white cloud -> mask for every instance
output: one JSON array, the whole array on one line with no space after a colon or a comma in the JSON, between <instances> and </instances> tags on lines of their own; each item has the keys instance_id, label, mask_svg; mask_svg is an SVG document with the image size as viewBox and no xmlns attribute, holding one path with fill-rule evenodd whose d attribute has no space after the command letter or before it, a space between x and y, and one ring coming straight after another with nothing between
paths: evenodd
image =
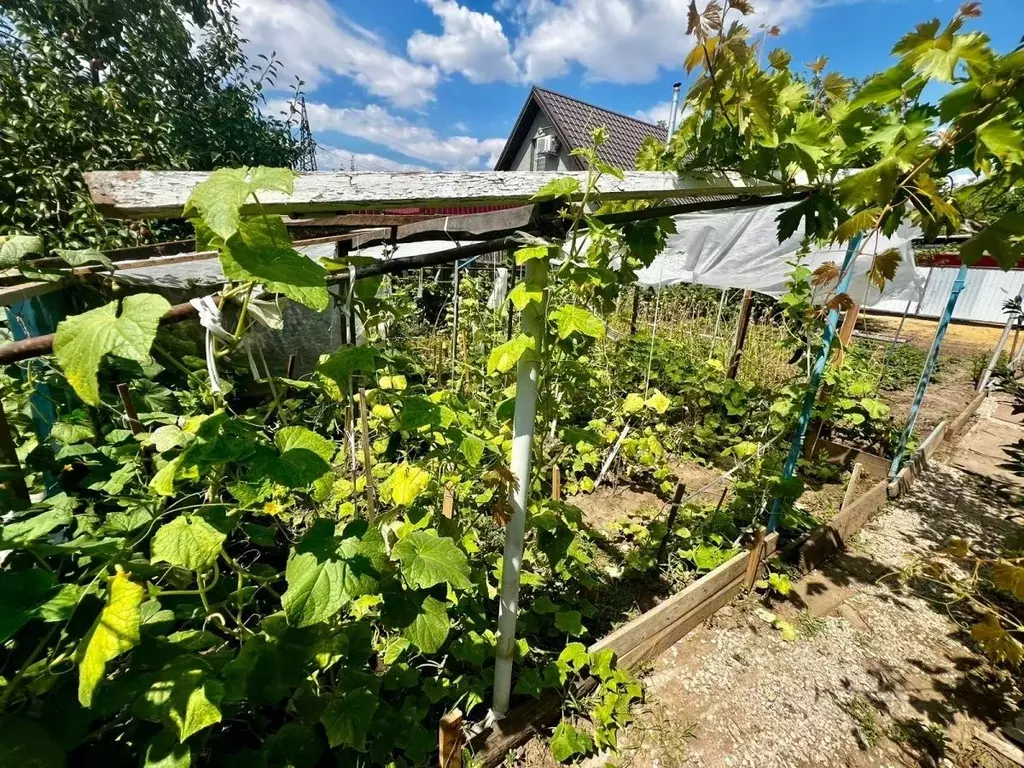
<instances>
[{"instance_id":1,"label":"white cloud","mask_svg":"<svg viewBox=\"0 0 1024 768\"><path fill-rule=\"evenodd\" d=\"M318 170L350 170L354 164L356 171L400 172L421 171L429 170L428 166L399 162L386 157L371 153L354 152L329 145L317 145L317 162Z\"/></svg>"},{"instance_id":2,"label":"white cloud","mask_svg":"<svg viewBox=\"0 0 1024 768\"><path fill-rule=\"evenodd\" d=\"M654 124L662 123L667 126L670 122L671 108L671 100L656 103L647 109L636 111L633 116L646 122Z\"/></svg>"},{"instance_id":3,"label":"white cloud","mask_svg":"<svg viewBox=\"0 0 1024 768\"><path fill-rule=\"evenodd\" d=\"M580 65L589 79L625 83L648 82L656 78L662 69L681 69L683 59L693 42L686 34L688 1L684 0L530 0L526 7L515 15L523 31L515 43L514 55L524 70L527 80L538 81L566 74L574 64ZM820 3L816 0L757 0L757 14L743 20L751 30L762 24L792 25L800 22ZM740 14L733 12L733 18L738 19Z\"/></svg>"},{"instance_id":4,"label":"white cloud","mask_svg":"<svg viewBox=\"0 0 1024 768\"><path fill-rule=\"evenodd\" d=\"M416 30L407 42L408 55L416 61L435 65L445 73L460 72L472 83L485 83L497 81L517 82L520 78L519 69L511 55L509 42L499 21L489 14L473 11L453 0L423 0L441 21L443 33L439 36Z\"/></svg>"},{"instance_id":5,"label":"white cloud","mask_svg":"<svg viewBox=\"0 0 1024 768\"><path fill-rule=\"evenodd\" d=\"M236 11L242 36L248 39L247 50L254 61L257 54L275 51L282 64L285 77L278 80L279 85L288 86L287 78L298 74L307 84L307 89L311 91L335 75L351 78L373 95L387 100L400 107L418 107L434 100L434 89L441 77L437 69L413 62L403 56L389 52L380 38L336 11L326 0L238 0Z\"/></svg>"},{"instance_id":6,"label":"white cloud","mask_svg":"<svg viewBox=\"0 0 1024 768\"><path fill-rule=\"evenodd\" d=\"M380 105L372 104L362 108L341 108L307 101L307 112L313 132L334 131L382 146L402 155L444 168L475 168L492 166L505 144L505 138L479 139L463 135L442 137L430 127L413 123L392 113ZM281 103L270 104L272 111L283 107Z\"/></svg>"}]
</instances>

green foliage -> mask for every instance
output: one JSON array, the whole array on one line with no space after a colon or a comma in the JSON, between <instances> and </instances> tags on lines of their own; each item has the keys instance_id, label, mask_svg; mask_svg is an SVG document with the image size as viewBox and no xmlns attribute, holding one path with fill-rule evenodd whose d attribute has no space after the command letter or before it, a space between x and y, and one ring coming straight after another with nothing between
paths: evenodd
<instances>
[{"instance_id":1,"label":"green foliage","mask_svg":"<svg viewBox=\"0 0 1024 768\"><path fill-rule=\"evenodd\" d=\"M29 233L42 237L47 247L106 248L147 242L154 236L148 225L105 220L92 205L81 174L85 171L158 168L207 170L225 166L290 166L299 149L286 122L263 115L263 92L276 78L278 62L264 58L257 66L246 62L232 4L181 0L156 0L144 3L108 0L83 4L61 0L16 0L4 4L0 51L0 234Z\"/></svg>"}]
</instances>

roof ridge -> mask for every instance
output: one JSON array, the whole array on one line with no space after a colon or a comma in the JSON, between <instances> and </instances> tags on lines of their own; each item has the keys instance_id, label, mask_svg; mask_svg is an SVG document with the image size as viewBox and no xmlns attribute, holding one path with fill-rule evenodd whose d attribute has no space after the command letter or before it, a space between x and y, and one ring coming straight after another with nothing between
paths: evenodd
<instances>
[{"instance_id":1,"label":"roof ridge","mask_svg":"<svg viewBox=\"0 0 1024 768\"><path fill-rule=\"evenodd\" d=\"M658 128L662 128L662 126L618 111L605 108L584 100L556 91L533 84L533 90L549 94L572 101L590 108L635 122L648 127Z\"/></svg>"}]
</instances>

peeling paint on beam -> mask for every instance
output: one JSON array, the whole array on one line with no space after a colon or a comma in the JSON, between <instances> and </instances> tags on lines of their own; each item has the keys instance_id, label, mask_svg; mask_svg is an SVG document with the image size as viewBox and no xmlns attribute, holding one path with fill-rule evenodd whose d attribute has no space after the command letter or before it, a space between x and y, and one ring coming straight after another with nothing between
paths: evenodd
<instances>
[{"instance_id":1,"label":"peeling paint on beam","mask_svg":"<svg viewBox=\"0 0 1024 768\"><path fill-rule=\"evenodd\" d=\"M586 182L586 173L528 172L360 173L343 172L302 173L296 180L293 195L265 191L259 196L264 210L275 213L319 213L343 210L368 210L401 207L438 207L495 204L528 203L547 184L557 179L574 178L583 186ZM206 172L142 171L98 171L84 174L94 203L106 215L123 218L180 218L186 201L194 188L210 175ZM604 200L651 199L729 195L765 195L780 192L781 185L746 179L735 173L710 173L628 172L620 179L607 175L599 179L598 188Z\"/></svg>"}]
</instances>

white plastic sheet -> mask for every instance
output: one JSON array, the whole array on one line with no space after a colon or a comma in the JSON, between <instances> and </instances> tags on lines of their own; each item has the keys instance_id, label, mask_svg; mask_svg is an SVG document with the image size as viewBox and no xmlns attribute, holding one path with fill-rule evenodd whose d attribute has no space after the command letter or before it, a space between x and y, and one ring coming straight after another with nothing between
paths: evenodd
<instances>
[{"instance_id":1,"label":"white plastic sheet","mask_svg":"<svg viewBox=\"0 0 1024 768\"><path fill-rule=\"evenodd\" d=\"M678 234L669 236L667 247L650 266L639 273L640 285L651 286L691 283L721 288L747 289L777 297L786 293L786 282L802 240L802 233L796 234L780 244L777 240L777 217L787 206L765 207L688 213L674 217ZM856 261L848 294L859 304L869 307L880 301L917 299L924 282L915 269L911 242L916 233L909 227L903 227L891 238L873 234L863 245ZM895 276L881 291L869 283L866 276L875 254L879 254L894 247L903 255ZM812 270L829 261L841 267L846 253L846 244L813 249L803 262ZM818 290L817 300L823 301L829 292Z\"/></svg>"}]
</instances>

